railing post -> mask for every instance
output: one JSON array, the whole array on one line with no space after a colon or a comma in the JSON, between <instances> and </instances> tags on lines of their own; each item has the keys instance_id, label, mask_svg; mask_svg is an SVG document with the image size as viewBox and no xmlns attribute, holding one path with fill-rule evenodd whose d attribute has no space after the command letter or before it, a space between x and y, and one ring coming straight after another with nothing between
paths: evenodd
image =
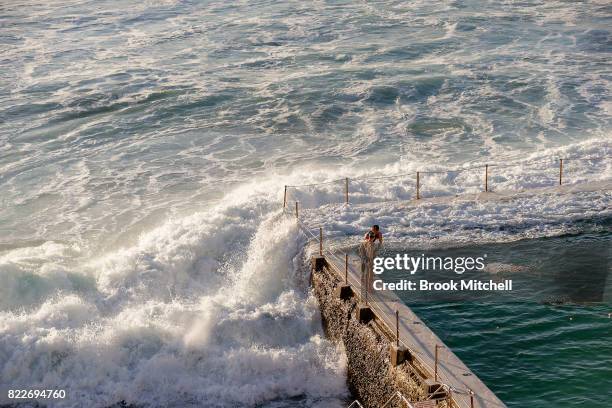
<instances>
[{"instance_id":1,"label":"railing post","mask_svg":"<svg viewBox=\"0 0 612 408\"><path fill-rule=\"evenodd\" d=\"M365 304L369 306L368 300L369 284L370 275L369 274L369 266L367 270L366 270L365 289Z\"/></svg>"},{"instance_id":2,"label":"railing post","mask_svg":"<svg viewBox=\"0 0 612 408\"><path fill-rule=\"evenodd\" d=\"M396 345L399 349L400 344L399 333L399 312L400 311L396 310Z\"/></svg>"},{"instance_id":3,"label":"railing post","mask_svg":"<svg viewBox=\"0 0 612 408\"><path fill-rule=\"evenodd\" d=\"M323 231L321 226L319 229L319 243L320 243L319 247L320 251L320 255L323 255Z\"/></svg>"},{"instance_id":4,"label":"railing post","mask_svg":"<svg viewBox=\"0 0 612 408\"><path fill-rule=\"evenodd\" d=\"M348 284L348 254L345 254L345 284Z\"/></svg>"},{"instance_id":5,"label":"railing post","mask_svg":"<svg viewBox=\"0 0 612 408\"><path fill-rule=\"evenodd\" d=\"M474 393L471 389L467 390L469 391L470 397L470 408L474 408Z\"/></svg>"},{"instance_id":6,"label":"railing post","mask_svg":"<svg viewBox=\"0 0 612 408\"><path fill-rule=\"evenodd\" d=\"M434 381L437 381L438 379L438 348L440 347L437 343L435 346L435 356L434 375Z\"/></svg>"},{"instance_id":7,"label":"railing post","mask_svg":"<svg viewBox=\"0 0 612 408\"><path fill-rule=\"evenodd\" d=\"M559 175L559 185L562 185L562 181L563 167L563 160L564 159L560 158Z\"/></svg>"},{"instance_id":8,"label":"railing post","mask_svg":"<svg viewBox=\"0 0 612 408\"><path fill-rule=\"evenodd\" d=\"M287 185L285 185L284 188L284 193L283 208L286 208L287 196Z\"/></svg>"},{"instance_id":9,"label":"railing post","mask_svg":"<svg viewBox=\"0 0 612 408\"><path fill-rule=\"evenodd\" d=\"M485 192L488 192L488 164L485 164Z\"/></svg>"},{"instance_id":10,"label":"railing post","mask_svg":"<svg viewBox=\"0 0 612 408\"><path fill-rule=\"evenodd\" d=\"M348 204L349 202L349 181L348 177L346 178L345 179L345 204Z\"/></svg>"},{"instance_id":11,"label":"railing post","mask_svg":"<svg viewBox=\"0 0 612 408\"><path fill-rule=\"evenodd\" d=\"M416 176L416 198L417 200L420 199L420 173L421 172L417 171Z\"/></svg>"},{"instance_id":12,"label":"railing post","mask_svg":"<svg viewBox=\"0 0 612 408\"><path fill-rule=\"evenodd\" d=\"M296 200L295 205L295 216L297 220L299 217L298 203Z\"/></svg>"}]
</instances>

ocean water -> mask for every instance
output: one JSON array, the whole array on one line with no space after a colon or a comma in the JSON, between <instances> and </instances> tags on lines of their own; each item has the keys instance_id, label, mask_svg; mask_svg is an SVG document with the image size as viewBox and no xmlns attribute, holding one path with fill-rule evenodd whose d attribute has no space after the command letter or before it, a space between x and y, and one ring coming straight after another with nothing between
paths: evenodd
<instances>
[{"instance_id":1,"label":"ocean water","mask_svg":"<svg viewBox=\"0 0 612 408\"><path fill-rule=\"evenodd\" d=\"M595 233L574 234L501 244L462 247L461 253L486 253L488 267L482 279L513 279L513 291L482 296L463 296L462 300L416 299L405 292L399 294L461 359L470 363L470 368L509 406L569 407L584 406L605 408L609 406L612 387L612 341L612 319L609 314L612 309L612 275L610 271L612 263L612 233ZM443 251L448 256L457 256L453 251Z\"/></svg>"},{"instance_id":2,"label":"ocean water","mask_svg":"<svg viewBox=\"0 0 612 408\"><path fill-rule=\"evenodd\" d=\"M349 245L374 221L382 224L389 243L399 248L439 248L531 242L571 234L605 234L609 229L612 169L610 78L610 6L607 1L573 2L551 1L334 2L82 1L7 1L0 8L0 400L8 388L66 388L69 399L48 403L59 407L106 407L122 401L143 406L272 407L342 407L350 397L345 381L346 363L342 350L324 338L316 303L308 289L308 271L304 264L305 237L281 213L283 185L309 184L350 176L351 206L342 206L343 183L289 190L290 204L299 199L305 223L324 226L333 245ZM448 343L510 406L545 405L555 390L567 390L568 379L591 372L597 389L599 361L610 362L609 348L574 365L536 355L550 364L547 387L530 387L532 400L511 390L525 388L535 364L515 365L513 375L491 375L496 362L473 351L467 330ZM414 197L414 171L464 168L491 163L490 184L497 191L525 190L523 195L491 200L458 200L453 196L482 190L482 170L423 175L423 197L444 196L442 200L406 207L405 200ZM594 351L610 323L585 319L588 330L563 333L569 340L584 336ZM524 341L551 332L506 331L499 342ZM558 308L535 308L529 319L560 321ZM444 319L436 320L427 305L419 310L436 331L448 330ZM605 312L605 300L594 306L574 305L576 315ZM559 157L564 157L564 189L556 189ZM571 393L582 402L591 390L576 385ZM357 177L401 175L396 178L364 181ZM501 314L513 315L513 307L503 304ZM475 323L471 331L487 330Z\"/></svg>"},{"instance_id":3,"label":"ocean water","mask_svg":"<svg viewBox=\"0 0 612 408\"><path fill-rule=\"evenodd\" d=\"M419 250L413 247L398 252L419 257L424 251L428 256L457 257L484 257L485 270L468 272L458 275L451 271L418 271L414 275L398 270L386 271L377 277L389 282L401 279L441 282L475 279L498 282L512 280L512 292L420 292L398 291L397 295L417 313L423 320L508 406L569 407L577 406L608 407L612 388L612 341L612 319L609 314L612 309L611 235L608 230L492 244L468 245L452 248ZM384 250L386 256L395 256L399 248ZM439 358L445 361L445 349L441 349ZM612 219L603 222L609 225Z\"/></svg>"}]
</instances>

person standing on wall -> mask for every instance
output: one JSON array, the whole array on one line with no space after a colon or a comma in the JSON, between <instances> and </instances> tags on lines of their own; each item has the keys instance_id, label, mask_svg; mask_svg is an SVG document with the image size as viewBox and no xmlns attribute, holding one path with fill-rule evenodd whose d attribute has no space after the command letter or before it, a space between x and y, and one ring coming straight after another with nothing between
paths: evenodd
<instances>
[{"instance_id":1,"label":"person standing on wall","mask_svg":"<svg viewBox=\"0 0 612 408\"><path fill-rule=\"evenodd\" d=\"M364 239L359 248L359 254L361 262L361 284L362 298L367 295L366 291L371 293L371 288L373 276L373 261L379 249L381 248L383 240L379 225L373 225L370 230L365 234Z\"/></svg>"}]
</instances>

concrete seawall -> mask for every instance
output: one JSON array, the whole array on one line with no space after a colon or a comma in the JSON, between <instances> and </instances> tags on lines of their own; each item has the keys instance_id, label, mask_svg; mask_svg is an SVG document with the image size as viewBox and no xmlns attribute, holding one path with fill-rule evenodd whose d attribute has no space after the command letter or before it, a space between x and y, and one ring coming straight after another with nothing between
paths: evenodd
<instances>
[{"instance_id":1,"label":"concrete seawall","mask_svg":"<svg viewBox=\"0 0 612 408\"><path fill-rule=\"evenodd\" d=\"M407 403L401 401L398 392L408 401L412 403L435 400L437 404L429 406L466 408L475 407L506 407L472 372L452 354L454 366L460 370L462 375L471 376L472 386L480 392L480 397L471 396L465 392L461 395L456 394L454 389L434 378L421 360L422 356L416 357L415 351L395 346L395 333L390 333L389 324L374 312L364 319L363 312L364 307L354 289L342 282L335 264L320 256L314 256L312 260L312 286L319 303L320 310L326 334L329 338L344 345L348 361L347 376L348 385L355 398L366 408L395 407L407 407ZM421 323L419 334L427 333L428 337L441 344L437 336Z\"/></svg>"},{"instance_id":2,"label":"concrete seawall","mask_svg":"<svg viewBox=\"0 0 612 408\"><path fill-rule=\"evenodd\" d=\"M358 305L357 298L353 296L345 300L339 298L337 289L340 285L340 280L326 267L321 270L313 273L312 282L315 294L318 300L326 334L333 340L344 344L348 360L348 383L351 391L365 407L382 407L398 390L411 401L425 400L427 396L425 389L417 380L407 365L401 365L394 367L390 364L389 351L391 344L384 332L379 328L374 320L364 325L357 320L356 311ZM396 400L390 403L388 407L406 407ZM441 407L450 406L442 402Z\"/></svg>"}]
</instances>

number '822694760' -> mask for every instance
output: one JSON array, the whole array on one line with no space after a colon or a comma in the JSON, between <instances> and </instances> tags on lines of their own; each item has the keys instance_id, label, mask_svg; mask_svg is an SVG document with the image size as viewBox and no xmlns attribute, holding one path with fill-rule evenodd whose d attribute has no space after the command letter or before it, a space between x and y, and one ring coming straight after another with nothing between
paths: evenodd
<instances>
[{"instance_id":1,"label":"number '822694760'","mask_svg":"<svg viewBox=\"0 0 612 408\"><path fill-rule=\"evenodd\" d=\"M7 397L10 399L66 399L66 390L42 389L18 389L12 390L12 389L8 391Z\"/></svg>"}]
</instances>

